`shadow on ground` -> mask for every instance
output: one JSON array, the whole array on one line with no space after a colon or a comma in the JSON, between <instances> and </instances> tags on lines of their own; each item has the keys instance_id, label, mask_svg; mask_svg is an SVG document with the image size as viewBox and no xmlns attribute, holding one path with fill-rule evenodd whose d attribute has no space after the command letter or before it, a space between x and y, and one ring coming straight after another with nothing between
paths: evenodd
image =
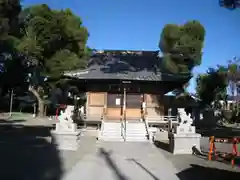
<instances>
[{"instance_id":1,"label":"shadow on ground","mask_svg":"<svg viewBox=\"0 0 240 180\"><path fill-rule=\"evenodd\" d=\"M133 162L134 163L138 166L145 172L154 180L161 180L156 176L146 167L135 159L128 159L128 160Z\"/></svg>"},{"instance_id":2,"label":"shadow on ground","mask_svg":"<svg viewBox=\"0 0 240 180\"><path fill-rule=\"evenodd\" d=\"M0 167L1 171L0 175L0 179L7 180L60 180L63 173L59 153L54 144L50 142L51 136L50 132L51 128L50 127L40 126L35 126L13 125L16 123L0 123ZM51 140L54 141L54 139Z\"/></svg>"},{"instance_id":3,"label":"shadow on ground","mask_svg":"<svg viewBox=\"0 0 240 180\"><path fill-rule=\"evenodd\" d=\"M240 173L240 172L229 171L215 168L206 167L194 164L190 164L191 167L180 172L176 175L178 176L180 180L201 180L217 180L234 179L239 179Z\"/></svg>"},{"instance_id":4,"label":"shadow on ground","mask_svg":"<svg viewBox=\"0 0 240 180\"><path fill-rule=\"evenodd\" d=\"M103 157L107 164L114 173L116 178L116 179L121 180L128 180L128 178L123 174L114 161L111 156L111 152L106 151L104 148L99 148L99 154L102 158Z\"/></svg>"},{"instance_id":5,"label":"shadow on ground","mask_svg":"<svg viewBox=\"0 0 240 180\"><path fill-rule=\"evenodd\" d=\"M223 155L224 153L220 151L217 151L217 158L213 157L214 161L221 162L221 163L230 164L232 159L232 158L231 154L229 157L229 155L225 157L223 157ZM201 149L201 151L200 151L196 148L194 147L192 148L193 154L191 154L197 157L208 161L208 152ZM155 141L154 144L156 147L161 149L169 153L171 153L171 152L170 148L169 143L161 141ZM236 166L240 166L240 156L236 157L235 158L235 162Z\"/></svg>"},{"instance_id":6,"label":"shadow on ground","mask_svg":"<svg viewBox=\"0 0 240 180\"><path fill-rule=\"evenodd\" d=\"M206 167L206 165L201 165L193 164L189 163L187 167L188 168L184 168L178 173L175 175L181 180L203 180L201 179L208 180L216 180L235 179L239 178L240 174L239 170L237 173L234 169L229 170L225 170L221 168ZM107 151L103 148L99 148L99 154L106 162L110 168L114 173L117 180L129 180L129 178L124 174L121 171L111 156L112 152L111 151ZM146 167L136 160L134 159L127 159L127 160L132 162L142 169L145 172L154 180L160 180L159 178L152 173L148 167Z\"/></svg>"},{"instance_id":7,"label":"shadow on ground","mask_svg":"<svg viewBox=\"0 0 240 180\"><path fill-rule=\"evenodd\" d=\"M169 143L161 141L154 141L154 145L158 148L159 148L165 151L170 152L170 148Z\"/></svg>"},{"instance_id":8,"label":"shadow on ground","mask_svg":"<svg viewBox=\"0 0 240 180\"><path fill-rule=\"evenodd\" d=\"M224 156L224 153L219 151L217 151L216 154L216 156L212 155L212 160L215 161L223 163L230 165L231 165L232 158L233 160L234 158L234 162L235 166L239 166L240 168L240 156L233 157L232 154L228 154ZM197 154L196 156L205 160L209 161L208 158L208 152L204 151L202 151L201 154Z\"/></svg>"},{"instance_id":9,"label":"shadow on ground","mask_svg":"<svg viewBox=\"0 0 240 180\"><path fill-rule=\"evenodd\" d=\"M111 156L112 152L111 151L109 152L104 149L105 148L100 148L99 151L100 156L103 157L107 164L114 173L116 178L116 179L121 180L129 180L129 178L123 174L114 161ZM135 159L131 159L133 158L129 159L126 159L129 161L133 163L139 167L145 172L154 180L161 180L153 174L149 169Z\"/></svg>"}]
</instances>

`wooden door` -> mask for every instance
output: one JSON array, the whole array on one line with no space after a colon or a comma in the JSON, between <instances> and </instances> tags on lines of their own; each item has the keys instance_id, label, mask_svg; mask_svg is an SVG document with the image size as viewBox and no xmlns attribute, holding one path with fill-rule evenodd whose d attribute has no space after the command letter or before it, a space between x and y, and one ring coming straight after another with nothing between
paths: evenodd
<instances>
[{"instance_id":1,"label":"wooden door","mask_svg":"<svg viewBox=\"0 0 240 180\"><path fill-rule=\"evenodd\" d=\"M106 117L107 120L120 120L121 116L121 108L107 108Z\"/></svg>"},{"instance_id":2,"label":"wooden door","mask_svg":"<svg viewBox=\"0 0 240 180\"><path fill-rule=\"evenodd\" d=\"M129 120L140 120L141 116L141 94L136 94L130 93L132 94L127 94L126 99L126 119Z\"/></svg>"},{"instance_id":3,"label":"wooden door","mask_svg":"<svg viewBox=\"0 0 240 180\"><path fill-rule=\"evenodd\" d=\"M112 94L108 93L107 104L107 111L106 115L107 119L111 120L115 120L119 119L120 121L121 116L122 112L121 114L123 103L123 94ZM141 116L141 94L127 94L126 99L126 119L129 120L140 120Z\"/></svg>"},{"instance_id":4,"label":"wooden door","mask_svg":"<svg viewBox=\"0 0 240 180\"><path fill-rule=\"evenodd\" d=\"M129 120L140 120L141 116L141 109L137 108L138 109L128 108L126 110L126 119Z\"/></svg>"},{"instance_id":5,"label":"wooden door","mask_svg":"<svg viewBox=\"0 0 240 180\"><path fill-rule=\"evenodd\" d=\"M121 116L122 102L122 94L110 93L108 93L107 96L107 106L106 115L106 119L111 120L120 120Z\"/></svg>"}]
</instances>

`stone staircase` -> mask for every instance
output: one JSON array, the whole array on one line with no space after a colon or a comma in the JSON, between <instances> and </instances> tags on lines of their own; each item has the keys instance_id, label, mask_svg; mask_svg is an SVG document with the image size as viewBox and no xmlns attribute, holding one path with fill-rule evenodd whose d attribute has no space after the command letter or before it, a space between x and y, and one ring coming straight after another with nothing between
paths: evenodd
<instances>
[{"instance_id":1,"label":"stone staircase","mask_svg":"<svg viewBox=\"0 0 240 180\"><path fill-rule=\"evenodd\" d=\"M102 122L101 128L98 136L98 140L109 141L124 141L124 140L121 134L121 123L119 122Z\"/></svg>"},{"instance_id":2,"label":"stone staircase","mask_svg":"<svg viewBox=\"0 0 240 180\"><path fill-rule=\"evenodd\" d=\"M148 141L148 136L145 124L144 122L128 122L126 126L126 141L132 141L130 142L139 141Z\"/></svg>"},{"instance_id":3,"label":"stone staircase","mask_svg":"<svg viewBox=\"0 0 240 180\"><path fill-rule=\"evenodd\" d=\"M146 128L145 123L137 121L134 122L132 121L127 122L126 127L126 137L125 135L124 137L125 133L124 129L121 128L121 123L119 122L114 122L108 121L110 122L104 122L102 123L102 127L99 133L98 139L100 140L107 141L124 141L124 139L127 141L135 142L136 141L148 141L148 136ZM122 135L123 133L123 137Z\"/></svg>"}]
</instances>

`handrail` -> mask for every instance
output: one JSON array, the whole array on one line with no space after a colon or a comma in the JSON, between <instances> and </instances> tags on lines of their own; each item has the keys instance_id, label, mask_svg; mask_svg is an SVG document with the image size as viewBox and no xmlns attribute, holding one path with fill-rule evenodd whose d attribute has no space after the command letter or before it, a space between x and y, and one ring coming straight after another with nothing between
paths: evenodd
<instances>
[{"instance_id":1,"label":"handrail","mask_svg":"<svg viewBox=\"0 0 240 180\"><path fill-rule=\"evenodd\" d=\"M176 116L148 116L144 119L148 119L148 121L152 122L156 122L154 121L158 122L162 121L160 122L166 122L169 120L167 119L172 119L174 121L178 121L178 117Z\"/></svg>"},{"instance_id":2,"label":"handrail","mask_svg":"<svg viewBox=\"0 0 240 180\"><path fill-rule=\"evenodd\" d=\"M147 118L145 116L144 111L142 114L142 119L145 125L146 131L147 131L148 139L149 140L150 139L149 126Z\"/></svg>"},{"instance_id":3,"label":"handrail","mask_svg":"<svg viewBox=\"0 0 240 180\"><path fill-rule=\"evenodd\" d=\"M104 130L104 108L103 111L101 115L101 127L99 131L98 132L98 137L101 137Z\"/></svg>"},{"instance_id":4,"label":"handrail","mask_svg":"<svg viewBox=\"0 0 240 180\"><path fill-rule=\"evenodd\" d=\"M172 119L173 121L174 119L178 120L178 116L163 116L164 120Z\"/></svg>"},{"instance_id":5,"label":"handrail","mask_svg":"<svg viewBox=\"0 0 240 180\"><path fill-rule=\"evenodd\" d=\"M126 137L124 131L125 133L125 127L123 122L123 118L121 116L120 120L121 126L121 136L123 137L124 141L126 141Z\"/></svg>"}]
</instances>

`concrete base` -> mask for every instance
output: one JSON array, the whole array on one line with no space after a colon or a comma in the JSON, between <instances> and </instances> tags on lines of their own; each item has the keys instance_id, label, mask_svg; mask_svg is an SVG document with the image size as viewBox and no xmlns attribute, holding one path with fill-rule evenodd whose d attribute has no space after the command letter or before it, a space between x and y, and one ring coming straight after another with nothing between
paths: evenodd
<instances>
[{"instance_id":1,"label":"concrete base","mask_svg":"<svg viewBox=\"0 0 240 180\"><path fill-rule=\"evenodd\" d=\"M74 132L69 132L59 131L53 130L55 131L51 131L51 133L54 138L54 143L52 140L52 144L53 143L56 145L57 149L62 150L67 150L76 151L78 149L80 140L81 131L79 130L78 130Z\"/></svg>"},{"instance_id":2,"label":"concrete base","mask_svg":"<svg viewBox=\"0 0 240 180\"><path fill-rule=\"evenodd\" d=\"M193 133L188 133L184 134L170 134L170 138L169 140L170 148L171 152L175 155L180 154L193 154L193 150L194 146L199 150L200 150L200 144L201 134Z\"/></svg>"},{"instance_id":3,"label":"concrete base","mask_svg":"<svg viewBox=\"0 0 240 180\"><path fill-rule=\"evenodd\" d=\"M168 132L166 131L164 132L156 132L154 138L155 141L168 141Z\"/></svg>"}]
</instances>

